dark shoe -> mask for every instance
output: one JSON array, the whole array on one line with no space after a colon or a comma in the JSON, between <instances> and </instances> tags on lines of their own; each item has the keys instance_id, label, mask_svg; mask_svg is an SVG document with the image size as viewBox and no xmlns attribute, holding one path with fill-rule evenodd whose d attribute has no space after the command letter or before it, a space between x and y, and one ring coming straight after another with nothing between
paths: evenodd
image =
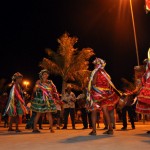
<instances>
[{"instance_id":1,"label":"dark shoe","mask_svg":"<svg viewBox=\"0 0 150 150\"><path fill-rule=\"evenodd\" d=\"M132 126L132 129L135 129L135 126Z\"/></svg>"},{"instance_id":2,"label":"dark shoe","mask_svg":"<svg viewBox=\"0 0 150 150\"><path fill-rule=\"evenodd\" d=\"M67 127L63 127L62 130L67 129Z\"/></svg>"},{"instance_id":3,"label":"dark shoe","mask_svg":"<svg viewBox=\"0 0 150 150\"><path fill-rule=\"evenodd\" d=\"M150 131L147 131L147 134L150 134Z\"/></svg>"},{"instance_id":4,"label":"dark shoe","mask_svg":"<svg viewBox=\"0 0 150 150\"><path fill-rule=\"evenodd\" d=\"M13 129L9 128L8 131L16 131Z\"/></svg>"},{"instance_id":5,"label":"dark shoe","mask_svg":"<svg viewBox=\"0 0 150 150\"><path fill-rule=\"evenodd\" d=\"M52 129L50 129L51 134L52 133L54 133L56 132Z\"/></svg>"},{"instance_id":6,"label":"dark shoe","mask_svg":"<svg viewBox=\"0 0 150 150\"><path fill-rule=\"evenodd\" d=\"M99 124L97 127L98 128L100 128Z\"/></svg>"},{"instance_id":7,"label":"dark shoe","mask_svg":"<svg viewBox=\"0 0 150 150\"><path fill-rule=\"evenodd\" d=\"M39 127L39 129L44 129L41 127Z\"/></svg>"},{"instance_id":8,"label":"dark shoe","mask_svg":"<svg viewBox=\"0 0 150 150\"><path fill-rule=\"evenodd\" d=\"M72 127L72 129L77 129L74 127Z\"/></svg>"},{"instance_id":9,"label":"dark shoe","mask_svg":"<svg viewBox=\"0 0 150 150\"><path fill-rule=\"evenodd\" d=\"M108 130L108 127L104 127L103 130Z\"/></svg>"},{"instance_id":10,"label":"dark shoe","mask_svg":"<svg viewBox=\"0 0 150 150\"><path fill-rule=\"evenodd\" d=\"M56 129L60 130L60 127L56 127Z\"/></svg>"},{"instance_id":11,"label":"dark shoe","mask_svg":"<svg viewBox=\"0 0 150 150\"><path fill-rule=\"evenodd\" d=\"M103 133L104 134L114 135L113 134L113 130L108 130Z\"/></svg>"},{"instance_id":12,"label":"dark shoe","mask_svg":"<svg viewBox=\"0 0 150 150\"><path fill-rule=\"evenodd\" d=\"M81 129L88 129L88 127L84 127Z\"/></svg>"},{"instance_id":13,"label":"dark shoe","mask_svg":"<svg viewBox=\"0 0 150 150\"><path fill-rule=\"evenodd\" d=\"M27 126L26 125L25 129L31 129L33 127Z\"/></svg>"},{"instance_id":14,"label":"dark shoe","mask_svg":"<svg viewBox=\"0 0 150 150\"><path fill-rule=\"evenodd\" d=\"M127 128L126 127L122 127L121 130L127 130Z\"/></svg>"},{"instance_id":15,"label":"dark shoe","mask_svg":"<svg viewBox=\"0 0 150 150\"><path fill-rule=\"evenodd\" d=\"M34 130L31 132L36 133L40 133L40 131L38 130Z\"/></svg>"},{"instance_id":16,"label":"dark shoe","mask_svg":"<svg viewBox=\"0 0 150 150\"><path fill-rule=\"evenodd\" d=\"M96 131L92 131L88 134L91 135L97 135Z\"/></svg>"},{"instance_id":17,"label":"dark shoe","mask_svg":"<svg viewBox=\"0 0 150 150\"><path fill-rule=\"evenodd\" d=\"M21 132L21 130L17 129L16 131L17 133Z\"/></svg>"},{"instance_id":18,"label":"dark shoe","mask_svg":"<svg viewBox=\"0 0 150 150\"><path fill-rule=\"evenodd\" d=\"M116 129L116 127L113 127L113 129Z\"/></svg>"}]
</instances>

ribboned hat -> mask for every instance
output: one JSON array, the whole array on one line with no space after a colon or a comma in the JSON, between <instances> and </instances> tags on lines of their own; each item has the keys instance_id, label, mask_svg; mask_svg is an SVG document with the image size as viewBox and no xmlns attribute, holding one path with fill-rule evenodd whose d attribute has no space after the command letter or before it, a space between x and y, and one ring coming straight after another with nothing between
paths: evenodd
<instances>
[{"instance_id":1,"label":"ribboned hat","mask_svg":"<svg viewBox=\"0 0 150 150\"><path fill-rule=\"evenodd\" d=\"M49 74L49 71L46 69L44 69L40 71L39 74L39 78L42 78L43 73L47 72L45 73Z\"/></svg>"},{"instance_id":2,"label":"ribboned hat","mask_svg":"<svg viewBox=\"0 0 150 150\"><path fill-rule=\"evenodd\" d=\"M23 76L20 72L16 72L12 77L12 81L14 81L19 78L23 78Z\"/></svg>"},{"instance_id":3,"label":"ribboned hat","mask_svg":"<svg viewBox=\"0 0 150 150\"><path fill-rule=\"evenodd\" d=\"M104 68L106 64L105 60L104 60L100 58L96 58L92 63L95 64L99 64L97 65L101 64Z\"/></svg>"}]
</instances>

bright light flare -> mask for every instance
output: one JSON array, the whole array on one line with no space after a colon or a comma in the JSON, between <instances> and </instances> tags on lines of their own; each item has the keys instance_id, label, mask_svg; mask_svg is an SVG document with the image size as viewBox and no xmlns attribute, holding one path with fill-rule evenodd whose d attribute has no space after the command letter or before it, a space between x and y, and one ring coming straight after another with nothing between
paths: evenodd
<instances>
[{"instance_id":1,"label":"bright light flare","mask_svg":"<svg viewBox=\"0 0 150 150\"><path fill-rule=\"evenodd\" d=\"M30 82L26 80L24 81L23 82L23 86L24 84L27 89L28 85L30 85Z\"/></svg>"}]
</instances>

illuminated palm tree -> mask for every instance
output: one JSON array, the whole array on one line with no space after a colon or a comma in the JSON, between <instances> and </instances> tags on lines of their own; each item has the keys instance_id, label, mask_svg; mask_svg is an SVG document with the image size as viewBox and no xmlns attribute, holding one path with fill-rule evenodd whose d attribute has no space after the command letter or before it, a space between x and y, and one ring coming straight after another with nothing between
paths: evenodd
<instances>
[{"instance_id":1,"label":"illuminated palm tree","mask_svg":"<svg viewBox=\"0 0 150 150\"><path fill-rule=\"evenodd\" d=\"M53 74L60 75L62 78L62 93L64 92L66 85L66 84L70 82L73 83L74 87L80 88L84 88L85 84L86 86L88 76L89 76L90 71L88 70L89 64L89 60L94 54L93 50L90 48L84 48L81 50L74 48L75 43L77 43L78 39L77 37L70 37L68 33L65 33L57 40L59 44L58 50L55 52L49 49L46 49L47 55L48 53L49 58L43 58L42 62L40 64L41 67L49 70L51 74Z\"/></svg>"}]
</instances>

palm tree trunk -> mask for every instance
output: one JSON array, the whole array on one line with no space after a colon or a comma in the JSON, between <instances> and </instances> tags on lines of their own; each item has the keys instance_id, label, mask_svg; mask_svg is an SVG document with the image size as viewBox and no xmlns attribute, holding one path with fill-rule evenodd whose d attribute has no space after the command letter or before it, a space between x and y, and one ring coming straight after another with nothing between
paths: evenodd
<instances>
[{"instance_id":1,"label":"palm tree trunk","mask_svg":"<svg viewBox=\"0 0 150 150\"><path fill-rule=\"evenodd\" d=\"M62 96L64 94L67 83L66 83L65 79L63 79L62 84Z\"/></svg>"}]
</instances>

